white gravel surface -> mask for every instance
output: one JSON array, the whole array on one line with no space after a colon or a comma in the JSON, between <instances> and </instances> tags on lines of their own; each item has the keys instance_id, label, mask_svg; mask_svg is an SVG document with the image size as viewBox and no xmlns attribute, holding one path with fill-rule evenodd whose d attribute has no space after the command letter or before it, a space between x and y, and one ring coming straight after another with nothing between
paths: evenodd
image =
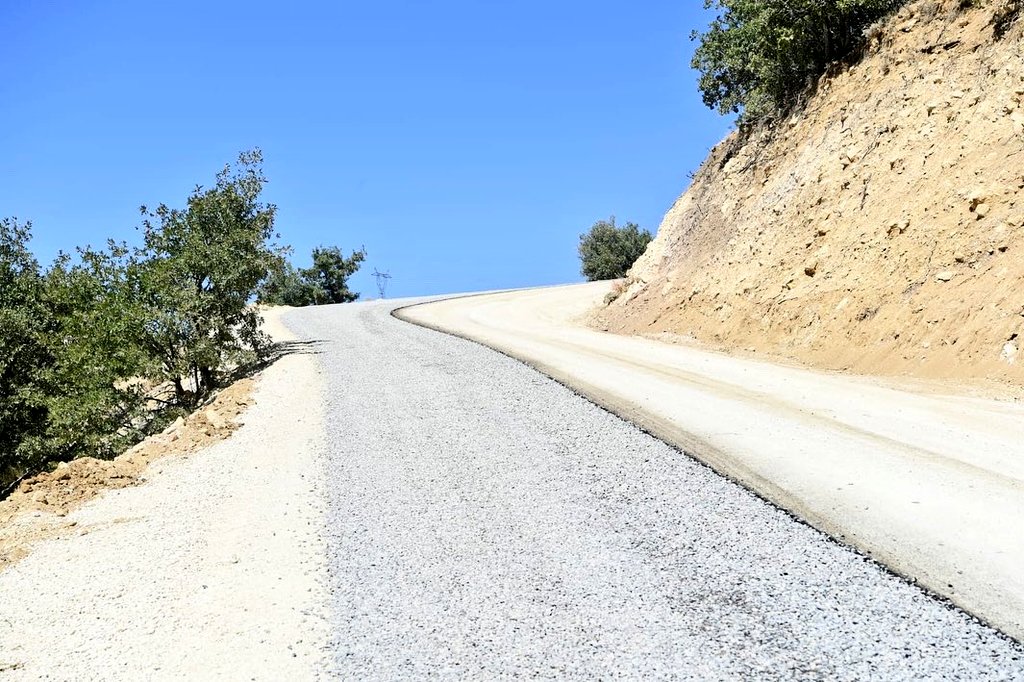
<instances>
[{"instance_id":1,"label":"white gravel surface","mask_svg":"<svg viewBox=\"0 0 1024 682\"><path fill-rule=\"evenodd\" d=\"M814 525L989 621L1013 636L1024 638L1024 404L942 394L918 384L915 391L899 390L877 378L827 373L712 352L695 346L600 332L578 321L580 316L598 307L612 283L601 282L449 299L399 311L405 319L470 338L515 356L698 458Z\"/></svg>"},{"instance_id":2,"label":"white gravel surface","mask_svg":"<svg viewBox=\"0 0 1024 682\"><path fill-rule=\"evenodd\" d=\"M1023 647L864 558L524 365L475 344L401 322L387 315L394 301L291 311L284 321L304 338L325 341L320 358L326 379L328 539L334 676L346 679L501 678L848 679L1024 679Z\"/></svg>"},{"instance_id":3,"label":"white gravel surface","mask_svg":"<svg viewBox=\"0 0 1024 682\"><path fill-rule=\"evenodd\" d=\"M151 465L144 486L108 492L70 515L79 534L41 543L26 559L0 574L0 671L0 680L311 680L325 671L327 634L322 489L322 383L312 355L287 356L264 373L242 427L228 440L185 459L165 459Z\"/></svg>"},{"instance_id":4,"label":"white gravel surface","mask_svg":"<svg viewBox=\"0 0 1024 682\"><path fill-rule=\"evenodd\" d=\"M317 356L290 355L266 372L244 426L233 438L191 458L157 464L148 485L105 494L73 515L87 534L43 543L28 558L0 575L0 666L2 679L502 679L515 677L573 679L1024 679L1022 646L932 597L536 372L481 346L401 322L388 315L395 303L380 302L291 311L284 320L304 338L320 342Z\"/></svg>"}]
</instances>

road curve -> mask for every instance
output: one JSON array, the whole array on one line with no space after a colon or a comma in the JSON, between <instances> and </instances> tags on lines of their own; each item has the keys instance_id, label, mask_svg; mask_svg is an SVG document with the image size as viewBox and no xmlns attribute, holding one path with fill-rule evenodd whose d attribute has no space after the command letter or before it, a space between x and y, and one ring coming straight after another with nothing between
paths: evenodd
<instances>
[{"instance_id":1,"label":"road curve","mask_svg":"<svg viewBox=\"0 0 1024 682\"><path fill-rule=\"evenodd\" d=\"M324 481L333 663L328 675L344 679L504 678L821 679L1024 679L1024 652L1020 645L926 593L527 366L477 344L402 322L389 315L396 303L377 302L290 311L283 320L294 332L316 345L325 386Z\"/></svg>"},{"instance_id":2,"label":"road curve","mask_svg":"<svg viewBox=\"0 0 1024 682\"><path fill-rule=\"evenodd\" d=\"M1024 637L1024 431L1024 404L897 391L871 379L813 372L585 328L577 319L600 302L610 285L598 283L450 299L398 310L402 319L472 339L520 359L691 454L818 527L1019 638Z\"/></svg>"}]
</instances>

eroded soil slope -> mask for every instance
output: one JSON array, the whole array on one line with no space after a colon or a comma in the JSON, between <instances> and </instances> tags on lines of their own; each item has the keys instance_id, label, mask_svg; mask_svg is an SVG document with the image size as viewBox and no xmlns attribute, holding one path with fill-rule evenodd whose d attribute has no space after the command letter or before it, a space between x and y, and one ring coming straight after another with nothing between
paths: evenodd
<instances>
[{"instance_id":1,"label":"eroded soil slope","mask_svg":"<svg viewBox=\"0 0 1024 682\"><path fill-rule=\"evenodd\" d=\"M190 455L228 437L240 427L239 419L251 402L254 380L247 377L221 391L209 404L185 418L178 419L163 432L149 437L113 460L101 460L85 457L61 464L53 471L41 473L22 482L9 498L0 502L0 572L25 557L36 542L45 539L69 536L77 532L77 521L66 520L69 513L105 491L135 486L144 482L147 476L147 467L165 457Z\"/></svg>"},{"instance_id":2,"label":"eroded soil slope","mask_svg":"<svg viewBox=\"0 0 1024 682\"><path fill-rule=\"evenodd\" d=\"M1013 13L1018 4L998 0L965 10L959 2L914 2L872 31L867 53L856 65L826 77L802 114L745 140L734 134L713 149L691 186L666 215L656 239L631 272L624 294L594 316L596 326L618 332L690 339L724 349L767 353L830 369L964 381L1019 395L1024 377L1024 189L1024 21Z\"/></svg>"}]
</instances>

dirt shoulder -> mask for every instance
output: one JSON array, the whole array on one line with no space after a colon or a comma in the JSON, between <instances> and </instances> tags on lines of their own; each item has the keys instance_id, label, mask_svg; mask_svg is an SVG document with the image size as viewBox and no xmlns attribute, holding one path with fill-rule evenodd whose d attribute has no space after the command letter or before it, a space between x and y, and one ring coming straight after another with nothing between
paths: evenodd
<instances>
[{"instance_id":1,"label":"dirt shoulder","mask_svg":"<svg viewBox=\"0 0 1024 682\"><path fill-rule=\"evenodd\" d=\"M0 671L8 679L318 679L326 670L325 565L322 489L322 384L314 357L297 349L264 370L256 379L243 381L220 393L210 405L111 462L78 461L32 481L3 505L0 529L5 568L0 573ZM271 312L271 335L282 341L289 336Z\"/></svg>"}]
</instances>

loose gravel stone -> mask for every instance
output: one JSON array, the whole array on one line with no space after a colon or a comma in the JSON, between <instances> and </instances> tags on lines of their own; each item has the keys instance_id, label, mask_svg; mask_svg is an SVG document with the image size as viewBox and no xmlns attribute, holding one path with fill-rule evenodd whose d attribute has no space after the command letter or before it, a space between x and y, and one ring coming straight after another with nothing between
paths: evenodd
<instances>
[{"instance_id":1,"label":"loose gravel stone","mask_svg":"<svg viewBox=\"0 0 1024 682\"><path fill-rule=\"evenodd\" d=\"M326 379L328 536L334 660L332 674L349 679L464 678L882 679L1024 679L1024 648L908 583L524 365L478 345L390 318L393 301L295 310L284 321L303 338L322 341L319 357Z\"/></svg>"},{"instance_id":2,"label":"loose gravel stone","mask_svg":"<svg viewBox=\"0 0 1024 682\"><path fill-rule=\"evenodd\" d=\"M311 356L293 353L265 371L256 388L254 405L242 415L244 424L231 438L187 457L169 457L146 469L144 485L107 492L68 515L78 533L38 544L26 559L0 573L0 680L303 680L323 677L329 662L325 611L327 571L323 521L321 381Z\"/></svg>"}]
</instances>

